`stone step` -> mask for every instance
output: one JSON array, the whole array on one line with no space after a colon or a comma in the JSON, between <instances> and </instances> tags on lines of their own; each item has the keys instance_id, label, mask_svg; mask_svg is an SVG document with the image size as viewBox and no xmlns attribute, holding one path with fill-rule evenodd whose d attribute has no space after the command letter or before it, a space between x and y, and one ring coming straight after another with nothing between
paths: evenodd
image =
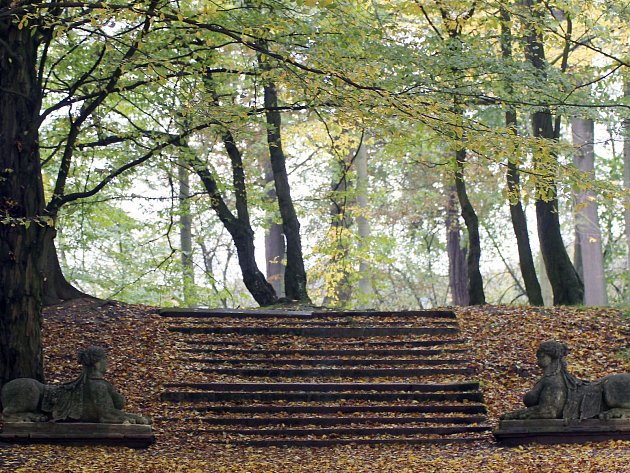
<instances>
[{"instance_id":1,"label":"stone step","mask_svg":"<svg viewBox=\"0 0 630 473\"><path fill-rule=\"evenodd\" d=\"M330 426L363 424L396 425L413 424L480 424L486 421L486 416L467 416L457 417L453 416L441 417L385 417L381 416L359 417L310 417L190 417L181 418L175 417L165 417L160 420L169 422L186 421L193 421L209 425L237 425L251 427L256 427L280 425L285 426Z\"/></svg>"},{"instance_id":2,"label":"stone step","mask_svg":"<svg viewBox=\"0 0 630 473\"><path fill-rule=\"evenodd\" d=\"M366 413L394 413L419 414L443 414L447 413L458 414L483 414L487 413L485 405L468 403L464 404L397 404L363 405L319 405L311 404L289 405L285 404L279 405L222 405L218 406L202 405L183 407L177 409L218 414L339 414Z\"/></svg>"},{"instance_id":3,"label":"stone step","mask_svg":"<svg viewBox=\"0 0 630 473\"><path fill-rule=\"evenodd\" d=\"M371 391L386 392L390 391L403 392L465 392L479 390L479 382L462 382L460 383L168 383L163 386L168 389L185 388L200 391L235 391L252 392L256 391L315 392L358 391Z\"/></svg>"},{"instance_id":4,"label":"stone step","mask_svg":"<svg viewBox=\"0 0 630 473\"><path fill-rule=\"evenodd\" d=\"M198 371L219 375L230 376L262 377L277 378L312 377L322 378L327 377L372 378L411 377L432 376L470 375L475 372L473 368L371 368L357 369L335 368L280 369L268 368L202 368Z\"/></svg>"},{"instance_id":5,"label":"stone step","mask_svg":"<svg viewBox=\"0 0 630 473\"><path fill-rule=\"evenodd\" d=\"M355 392L348 391L342 392L298 392L276 391L244 391L237 390L233 391L166 391L161 394L161 401L178 402L214 402L239 401L278 401L301 402L329 402L343 400L381 401L391 402L398 401L438 402L470 402L483 403L483 395L479 392L441 392L437 393L425 392Z\"/></svg>"},{"instance_id":6,"label":"stone step","mask_svg":"<svg viewBox=\"0 0 630 473\"><path fill-rule=\"evenodd\" d=\"M202 429L188 430L197 434L216 435L221 436L228 435L251 436L269 436L273 437L282 436L324 436L328 437L335 436L376 436L381 435L392 436L415 435L452 435L456 434L486 432L490 430L490 427L485 425L463 425L461 426L437 427L368 427L348 428L344 427L328 428L276 428L260 429L256 428L246 429Z\"/></svg>"},{"instance_id":7,"label":"stone step","mask_svg":"<svg viewBox=\"0 0 630 473\"><path fill-rule=\"evenodd\" d=\"M460 360L456 359L379 359L303 359L278 358L258 359L246 358L248 359L192 358L181 358L181 361L194 363L232 365L264 365L275 366L279 365L284 366L376 366L380 365L389 366L406 366L410 365L425 366L454 365L470 364L471 360L464 359Z\"/></svg>"},{"instance_id":8,"label":"stone step","mask_svg":"<svg viewBox=\"0 0 630 473\"><path fill-rule=\"evenodd\" d=\"M402 437L394 438L342 438L310 439L295 438L275 439L268 438L266 439L230 440L207 440L206 443L223 445L228 444L234 446L263 447L300 447L304 448L317 447L326 447L344 445L431 445L464 444L478 442L484 437L459 437L443 438L421 438L423 437L409 438Z\"/></svg>"},{"instance_id":9,"label":"stone step","mask_svg":"<svg viewBox=\"0 0 630 473\"><path fill-rule=\"evenodd\" d=\"M447 354L465 353L469 350L461 349L365 349L361 350L355 349L286 349L282 350L268 349L218 349L196 348L186 348L179 351L185 353L193 353L219 355L278 356L361 356L365 357L370 356L390 356L394 357L403 356L433 356Z\"/></svg>"},{"instance_id":10,"label":"stone step","mask_svg":"<svg viewBox=\"0 0 630 473\"><path fill-rule=\"evenodd\" d=\"M262 320L256 320L255 326L258 327L313 327L336 328L334 327L363 328L372 327L376 328L401 327L412 327L416 326L431 327L457 327L456 321L446 320L422 320L412 319L405 321L374 321L369 319L355 320L332 321L314 320L299 321L270 319L264 319ZM216 320L204 319L180 319L168 320L172 324L182 324L185 326L212 326L217 324ZM238 326L244 323L242 319L220 319L221 325L232 326Z\"/></svg>"},{"instance_id":11,"label":"stone step","mask_svg":"<svg viewBox=\"0 0 630 473\"><path fill-rule=\"evenodd\" d=\"M422 347L445 346L454 346L466 344L463 339L438 339L416 340L405 340L373 341L366 340L362 341L347 341L334 339L334 341L325 343L309 340L308 347L315 350L317 347L330 348L332 342L335 346L355 348L360 347L365 347L365 349L372 349L376 347L390 346L395 347ZM184 339L182 342L189 345L218 346L242 346L259 345L259 341L250 339L246 340L204 339ZM281 341L284 346L290 344L290 341Z\"/></svg>"},{"instance_id":12,"label":"stone step","mask_svg":"<svg viewBox=\"0 0 630 473\"><path fill-rule=\"evenodd\" d=\"M168 331L192 334L225 334L248 335L282 336L320 337L325 338L329 337L348 338L423 335L446 335L459 333L458 329L454 327L338 327L259 327L239 326L231 327L209 326L169 326Z\"/></svg>"},{"instance_id":13,"label":"stone step","mask_svg":"<svg viewBox=\"0 0 630 473\"><path fill-rule=\"evenodd\" d=\"M412 318L456 319L455 315L452 311L436 310L395 312L387 311L349 311L345 312L331 311L300 311L259 309L255 310L231 309L201 309L179 308L166 308L159 311L161 317L182 318L231 318L252 319L291 318L307 320L333 318L344 319L360 317L405 319Z\"/></svg>"}]
</instances>

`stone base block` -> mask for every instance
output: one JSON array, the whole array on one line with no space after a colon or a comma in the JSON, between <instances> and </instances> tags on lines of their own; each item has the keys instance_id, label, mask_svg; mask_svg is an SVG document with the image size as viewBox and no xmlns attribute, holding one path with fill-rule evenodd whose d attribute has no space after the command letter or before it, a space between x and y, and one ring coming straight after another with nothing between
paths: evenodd
<instances>
[{"instance_id":1,"label":"stone base block","mask_svg":"<svg viewBox=\"0 0 630 473\"><path fill-rule=\"evenodd\" d=\"M0 433L0 442L23 443L47 443L76 445L81 444L98 444L127 446L137 448L145 448L154 442L155 438L150 425L125 424L86 423L22 422L5 422Z\"/></svg>"},{"instance_id":2,"label":"stone base block","mask_svg":"<svg viewBox=\"0 0 630 473\"><path fill-rule=\"evenodd\" d=\"M573 420L567 421L560 419L538 419L534 420L506 420L500 421L499 428L493 431L495 439L500 443L507 446L515 446L530 443L556 444L563 443L583 443L596 441L617 440L630 440L630 419L601 420L597 419Z\"/></svg>"}]
</instances>

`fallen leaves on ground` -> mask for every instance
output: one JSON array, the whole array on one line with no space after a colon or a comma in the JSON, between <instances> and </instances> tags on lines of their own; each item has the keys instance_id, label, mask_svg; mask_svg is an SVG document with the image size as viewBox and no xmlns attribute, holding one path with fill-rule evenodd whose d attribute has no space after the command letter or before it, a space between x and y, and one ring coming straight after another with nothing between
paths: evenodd
<instances>
[{"instance_id":1,"label":"fallen leaves on ground","mask_svg":"<svg viewBox=\"0 0 630 473\"><path fill-rule=\"evenodd\" d=\"M579 445L533 445L516 448L500 448L490 439L467 445L417 446L341 446L321 448L258 448L204 444L202 440L175 430L169 422L157 421L154 425L157 442L146 450L136 450L122 447L33 445L0 445L0 471L21 473L130 472L164 473L225 472L428 472L602 472L621 473L630 471L630 442L612 441ZM630 371L630 361L627 354L629 324L613 309L504 307L485 306L456 309L462 333L472 349L470 355L478 371L489 412L489 422L494 425L502 412L519 408L522 394L531 387L539 375L534 352L541 341L553 338L568 344L572 350L568 359L569 369L581 378L594 379L613 372ZM167 330L168 323L152 307L80 300L47 309L44 318L44 352L48 382L68 381L79 373L76 353L80 346L103 345L109 350L110 368L107 378L128 398L128 411L144 413L158 418L171 410L158 399L164 384L180 380L182 370L175 339Z\"/></svg>"}]
</instances>

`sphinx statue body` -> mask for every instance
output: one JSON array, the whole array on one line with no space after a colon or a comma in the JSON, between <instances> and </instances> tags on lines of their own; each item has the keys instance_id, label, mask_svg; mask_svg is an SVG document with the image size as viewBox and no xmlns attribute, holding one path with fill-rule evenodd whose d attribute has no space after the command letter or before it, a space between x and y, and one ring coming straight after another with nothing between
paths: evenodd
<instances>
[{"instance_id":1,"label":"sphinx statue body","mask_svg":"<svg viewBox=\"0 0 630 473\"><path fill-rule=\"evenodd\" d=\"M556 341L542 342L537 352L537 363L543 370L543 376L530 391L525 394L523 400L526 408L504 414L501 420L538 419L553 419L576 420L598 418L604 420L630 418L630 373L613 374L592 382L579 379L568 372L565 357L568 353L568 346Z\"/></svg>"},{"instance_id":2,"label":"sphinx statue body","mask_svg":"<svg viewBox=\"0 0 630 473\"><path fill-rule=\"evenodd\" d=\"M3 409L2 414L5 422L73 422L128 424L150 424L150 419L140 415L123 412L125 399L103 376L107 369L107 358L105 350L100 347L91 347L79 352L79 361L82 365L82 373L78 378L68 383L57 385L46 385L34 379L28 378L18 378L5 384L0 393L0 399Z\"/></svg>"}]
</instances>

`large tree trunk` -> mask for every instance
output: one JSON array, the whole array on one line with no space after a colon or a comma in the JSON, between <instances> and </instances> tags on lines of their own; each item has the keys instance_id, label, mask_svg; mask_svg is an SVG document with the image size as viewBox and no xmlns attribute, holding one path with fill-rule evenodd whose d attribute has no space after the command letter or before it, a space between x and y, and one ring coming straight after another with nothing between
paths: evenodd
<instances>
[{"instance_id":1,"label":"large tree trunk","mask_svg":"<svg viewBox=\"0 0 630 473\"><path fill-rule=\"evenodd\" d=\"M467 287L468 278L466 260L467 250L461 246L460 228L458 216L458 207L455 186L453 185L448 190L448 196L445 221L447 233L447 252L449 263L449 286L451 294L452 304L458 306L464 306L469 305L469 297Z\"/></svg>"},{"instance_id":2,"label":"large tree trunk","mask_svg":"<svg viewBox=\"0 0 630 473\"><path fill-rule=\"evenodd\" d=\"M480 305L485 304L485 296L483 286L483 282L480 270L480 260L481 252L478 217L468 197L464 176L464 167L466 159L466 149L461 149L456 151L455 157L456 161L455 184L457 194L461 209L461 214L465 222L468 234L468 251L467 259L468 289L469 305Z\"/></svg>"},{"instance_id":3,"label":"large tree trunk","mask_svg":"<svg viewBox=\"0 0 630 473\"><path fill-rule=\"evenodd\" d=\"M537 277L534 260L531 250L526 216L521 202L520 181L520 175L518 167L513 159L508 158L506 177L508 189L510 193L509 200L511 220L517 243L521 273L525 285L525 289L530 304L540 306L544 305L541 287ZM508 11L501 6L501 16L502 20L501 31L501 41L502 57L507 60L512 60L512 47L511 18ZM505 112L505 120L506 126L512 133L517 134L517 115L515 110L511 109ZM513 91L512 84L508 79L506 86L509 92Z\"/></svg>"},{"instance_id":4,"label":"large tree trunk","mask_svg":"<svg viewBox=\"0 0 630 473\"><path fill-rule=\"evenodd\" d=\"M538 196L536 202L536 211L538 227L538 235L547 274L553 290L554 298L554 305L575 305L583 303L583 285L569 257L564 244L561 233L556 192L555 180L551 177L544 192L538 184ZM550 112L547 110L534 113L533 124L535 136L554 140L554 134ZM541 194L548 190L552 195L543 198Z\"/></svg>"},{"instance_id":5,"label":"large tree trunk","mask_svg":"<svg viewBox=\"0 0 630 473\"><path fill-rule=\"evenodd\" d=\"M555 176L547 176L545 184L537 183L536 213L538 228L538 236L547 274L553 289L554 297L554 305L574 305L583 303L583 285L569 257L564 244L561 233ZM541 30L534 20L540 17L540 10L536 8L540 0L525 0L525 5L529 7L531 17L527 25L525 50L527 59L539 73L540 80L546 80L546 63ZM532 124L534 136L548 140L558 140L561 121L559 115L555 121L555 128L549 107L544 107L534 113L532 117ZM557 160L556 155L551 155L548 159ZM544 166L544 168L553 168L553 166Z\"/></svg>"},{"instance_id":6,"label":"large tree trunk","mask_svg":"<svg viewBox=\"0 0 630 473\"><path fill-rule=\"evenodd\" d=\"M37 34L33 35L31 28L19 28L10 12L16 2L6 0L0 0L0 10L9 11L0 18L0 115L0 385L16 377L30 377L43 380L41 333L41 315L46 255L46 233L51 230L41 220L44 204L44 200L38 143L38 116L41 104L41 89L37 79Z\"/></svg>"},{"instance_id":7,"label":"large tree trunk","mask_svg":"<svg viewBox=\"0 0 630 473\"><path fill-rule=\"evenodd\" d=\"M278 96L275 84L267 83L264 87L264 95L265 113L267 125L267 139L275 185L286 243L285 289L287 299L305 302L310 302L307 290L306 270L304 266L299 223L291 195L286 165L286 159L282 145L281 136L281 118L280 113L277 109L278 105Z\"/></svg>"},{"instance_id":8,"label":"large tree trunk","mask_svg":"<svg viewBox=\"0 0 630 473\"><path fill-rule=\"evenodd\" d=\"M581 258L582 271L584 286L584 304L590 306L604 306L608 304L606 288L602 246L602 238L595 195L593 191L581 191L576 194L576 237ZM572 127L573 144L579 146L574 156L574 165L590 179L594 179L594 120L573 118Z\"/></svg>"}]
</instances>

